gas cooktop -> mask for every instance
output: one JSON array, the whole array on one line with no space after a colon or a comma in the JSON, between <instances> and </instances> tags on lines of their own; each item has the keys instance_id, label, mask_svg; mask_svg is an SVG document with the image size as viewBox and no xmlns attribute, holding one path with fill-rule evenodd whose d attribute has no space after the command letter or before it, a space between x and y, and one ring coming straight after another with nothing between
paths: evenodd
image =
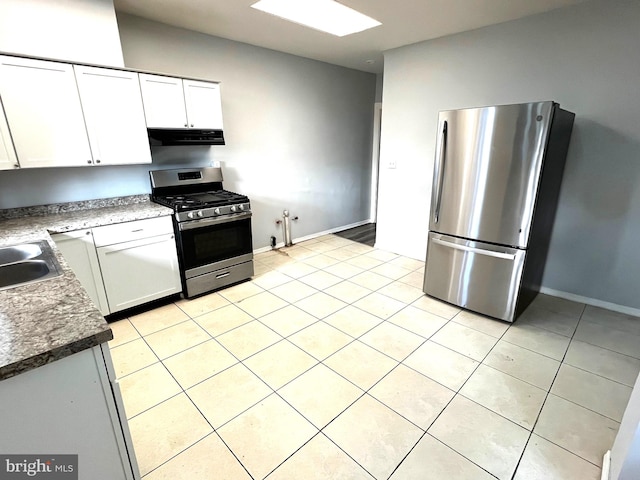
<instances>
[{"instance_id":1,"label":"gas cooktop","mask_svg":"<svg viewBox=\"0 0 640 480\"><path fill-rule=\"evenodd\" d=\"M164 205L174 210L174 220L179 223L215 217L232 215L235 219L241 212L243 217L251 217L251 206L247 196L223 189L221 168L209 167L201 168L151 171L150 175L152 187L151 197L154 202Z\"/></svg>"},{"instance_id":2,"label":"gas cooktop","mask_svg":"<svg viewBox=\"0 0 640 480\"><path fill-rule=\"evenodd\" d=\"M249 203L248 197L234 192L223 190L215 190L211 191L185 194L181 195L154 195L152 199L156 202L171 208L178 212L238 204Z\"/></svg>"}]
</instances>

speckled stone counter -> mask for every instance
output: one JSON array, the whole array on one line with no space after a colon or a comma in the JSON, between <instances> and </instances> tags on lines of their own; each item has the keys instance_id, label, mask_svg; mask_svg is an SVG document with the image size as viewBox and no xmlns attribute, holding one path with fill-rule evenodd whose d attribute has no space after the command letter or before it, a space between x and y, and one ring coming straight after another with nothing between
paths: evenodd
<instances>
[{"instance_id":1,"label":"speckled stone counter","mask_svg":"<svg viewBox=\"0 0 640 480\"><path fill-rule=\"evenodd\" d=\"M111 340L113 335L106 321L94 305L50 237L49 233L60 233L129 221L170 215L172 210L151 202L147 196L135 196L58 205L50 205L0 211L0 246L11 245L30 241L45 240L52 246L62 270L62 275L44 281L0 291L0 381L83 350Z\"/></svg>"}]
</instances>

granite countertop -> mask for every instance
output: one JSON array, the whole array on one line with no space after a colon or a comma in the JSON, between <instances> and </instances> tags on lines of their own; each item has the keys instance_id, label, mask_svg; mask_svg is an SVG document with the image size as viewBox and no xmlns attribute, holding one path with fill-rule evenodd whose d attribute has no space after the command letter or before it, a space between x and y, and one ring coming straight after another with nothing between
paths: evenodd
<instances>
[{"instance_id":1,"label":"granite countertop","mask_svg":"<svg viewBox=\"0 0 640 480\"><path fill-rule=\"evenodd\" d=\"M0 211L0 247L32 241L45 240L52 246L63 275L43 281L0 291L0 381L108 341L114 337L104 318L87 294L50 237L50 233L59 233L142 219L171 215L171 209L152 203L147 195L134 196L57 205L24 208Z\"/></svg>"}]
</instances>

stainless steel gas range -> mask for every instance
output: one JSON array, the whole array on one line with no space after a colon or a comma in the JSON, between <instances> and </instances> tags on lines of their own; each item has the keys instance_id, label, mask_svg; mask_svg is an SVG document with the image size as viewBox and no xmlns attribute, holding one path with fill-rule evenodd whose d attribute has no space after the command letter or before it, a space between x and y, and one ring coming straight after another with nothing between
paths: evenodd
<instances>
[{"instance_id":1,"label":"stainless steel gas range","mask_svg":"<svg viewBox=\"0 0 640 480\"><path fill-rule=\"evenodd\" d=\"M150 172L152 191L151 199L155 202L172 208L184 297L189 298L250 278L254 274L251 222L251 211L249 199L243 195L223 190L221 169L212 167L170 170L158 170Z\"/></svg>"}]
</instances>

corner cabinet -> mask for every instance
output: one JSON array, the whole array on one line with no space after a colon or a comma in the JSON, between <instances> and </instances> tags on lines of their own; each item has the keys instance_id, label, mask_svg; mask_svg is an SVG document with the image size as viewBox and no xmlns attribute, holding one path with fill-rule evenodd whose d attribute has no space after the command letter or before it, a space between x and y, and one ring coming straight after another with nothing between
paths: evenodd
<instances>
[{"instance_id":1,"label":"corner cabinet","mask_svg":"<svg viewBox=\"0 0 640 480\"><path fill-rule=\"evenodd\" d=\"M206 129L223 129L220 87L219 83L206 82L148 74L139 74L140 84L145 112L147 128L156 128L179 129L189 128Z\"/></svg>"},{"instance_id":2,"label":"corner cabinet","mask_svg":"<svg viewBox=\"0 0 640 480\"><path fill-rule=\"evenodd\" d=\"M148 163L152 162L145 121L144 112L137 74L133 72L75 65L74 69L85 119L94 164L106 165Z\"/></svg>"},{"instance_id":3,"label":"corner cabinet","mask_svg":"<svg viewBox=\"0 0 640 480\"><path fill-rule=\"evenodd\" d=\"M16 151L21 167L81 166L93 163L79 96L72 65L68 64L14 57L0 56L0 93Z\"/></svg>"},{"instance_id":4,"label":"corner cabinet","mask_svg":"<svg viewBox=\"0 0 640 480\"><path fill-rule=\"evenodd\" d=\"M3 109L1 99L0 100L0 170L5 170L19 168L19 166L15 151Z\"/></svg>"}]
</instances>

